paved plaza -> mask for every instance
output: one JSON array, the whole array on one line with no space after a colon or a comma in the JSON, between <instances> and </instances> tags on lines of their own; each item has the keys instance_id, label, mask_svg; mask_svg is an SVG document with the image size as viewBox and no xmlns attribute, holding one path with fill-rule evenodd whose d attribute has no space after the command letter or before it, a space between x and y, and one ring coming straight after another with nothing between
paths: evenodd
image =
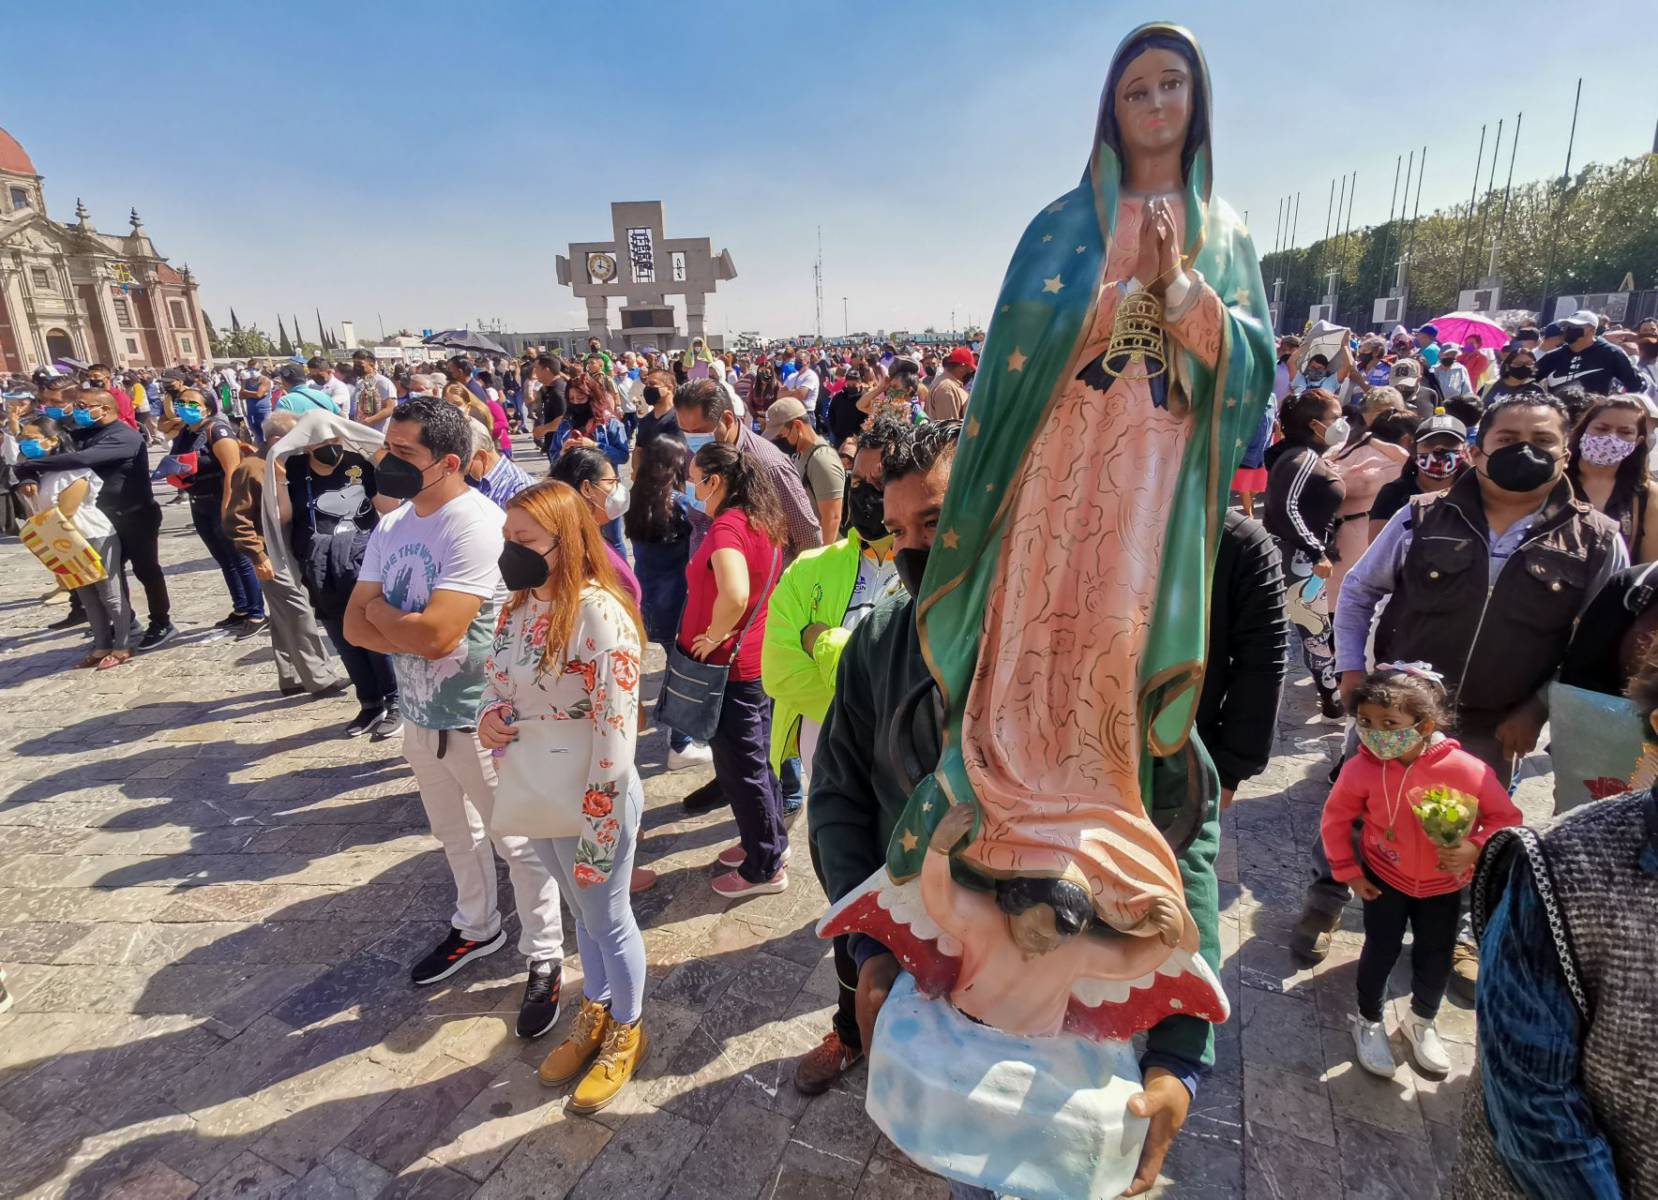
<instances>
[{"instance_id":1,"label":"paved plaza","mask_svg":"<svg viewBox=\"0 0 1658 1200\"><path fill-rule=\"evenodd\" d=\"M0 1021L0 1194L160 1200L387 1196L442 1200L531 1197L898 1200L945 1195L944 1185L908 1164L864 1116L862 1066L826 1095L808 1101L792 1088L793 1062L827 1031L837 984L813 925L826 904L798 846L788 892L730 905L710 892L716 854L736 838L729 813L686 819L677 801L709 772L666 773L664 734L653 726L639 748L648 801L640 858L662 877L636 904L651 964L644 1019L654 1042L641 1078L596 1118L566 1113L566 1090L541 1087L534 1069L575 1015L532 1044L512 1035L524 968L510 947L442 985L413 990L407 968L444 933L453 892L396 742L343 739L354 700L279 697L267 640L210 640L202 633L228 609L223 585L180 505L169 505L162 544L183 637L115 672L74 671L84 634L43 631L65 608L40 604L47 576L15 540L0 546L0 952L17 1004ZM1225 821L1221 865L1225 980L1234 1015L1218 1032L1218 1060L1165 1167L1164 1197L1433 1198L1449 1172L1474 1033L1473 1012L1449 999L1440 1020L1456 1072L1437 1083L1402 1065L1391 1084L1358 1071L1347 1031L1359 941L1356 907L1326 964L1303 970L1287 951L1338 729L1315 719L1305 676L1295 672L1272 768L1243 790ZM1538 817L1547 781L1529 778L1520 791L1528 817ZM566 996L580 989L573 935L567 943ZM1401 963L1388 1022L1396 1028L1407 976Z\"/></svg>"}]
</instances>

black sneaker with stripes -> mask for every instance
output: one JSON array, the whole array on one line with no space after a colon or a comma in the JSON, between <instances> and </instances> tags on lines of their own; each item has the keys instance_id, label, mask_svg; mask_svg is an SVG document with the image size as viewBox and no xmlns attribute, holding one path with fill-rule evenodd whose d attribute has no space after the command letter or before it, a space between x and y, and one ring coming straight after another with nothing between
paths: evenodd
<instances>
[{"instance_id":1,"label":"black sneaker with stripes","mask_svg":"<svg viewBox=\"0 0 1658 1200\"><path fill-rule=\"evenodd\" d=\"M482 941L468 939L452 927L445 939L441 942L411 969L411 979L415 986L428 985L449 977L473 960L489 955L500 949L506 942L505 930L501 930L492 938Z\"/></svg>"},{"instance_id":2,"label":"black sneaker with stripes","mask_svg":"<svg viewBox=\"0 0 1658 1200\"><path fill-rule=\"evenodd\" d=\"M562 972L561 962L554 960L542 960L529 963L529 975L516 1026L517 1037L533 1039L547 1032L557 1021L560 1007Z\"/></svg>"}]
</instances>

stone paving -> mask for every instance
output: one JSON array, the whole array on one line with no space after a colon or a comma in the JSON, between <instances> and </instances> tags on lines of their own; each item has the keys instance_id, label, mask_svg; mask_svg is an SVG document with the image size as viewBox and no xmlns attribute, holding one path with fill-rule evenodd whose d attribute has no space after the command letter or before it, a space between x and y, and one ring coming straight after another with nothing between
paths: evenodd
<instances>
[{"instance_id":1,"label":"stone paving","mask_svg":"<svg viewBox=\"0 0 1658 1200\"><path fill-rule=\"evenodd\" d=\"M15 540L0 546L0 952L17 1003L0 1024L0 1194L156 1200L387 1196L442 1200L550 1197L871 1200L944 1196L945 1187L906 1162L863 1115L861 1066L830 1093L809 1101L792 1088L792 1063L826 1031L836 986L826 948L812 933L825 901L798 853L789 892L730 906L709 891L716 854L736 837L728 814L685 819L676 801L707 772L667 773L660 730L640 742L648 799L641 855L662 877L637 903L651 964L645 1016L655 1044L641 1079L610 1109L591 1119L565 1113L565 1091L540 1087L534 1068L568 1022L533 1044L512 1036L523 965L505 951L441 986L412 990L406 968L444 932L452 889L395 742L342 739L353 701L279 697L264 641L210 640L202 631L228 608L221 580L176 504L162 536L182 638L112 673L73 671L83 635L42 629L66 610L40 605L46 575ZM1457 1064L1452 1079L1435 1083L1403 1065L1390 1083L1356 1070L1347 1031L1359 934L1354 908L1326 964L1305 970L1286 951L1338 730L1315 719L1300 672L1285 707L1278 758L1227 814L1221 865L1226 982L1235 1015L1218 1033L1219 1058L1167 1163L1159 1194L1174 1197L1437 1197L1453 1157L1463 1081L1472 1058L1473 1012L1448 1000L1440 1025ZM1520 790L1528 814L1538 816L1547 781L1531 779ZM571 943L565 983L573 995L580 972Z\"/></svg>"}]
</instances>

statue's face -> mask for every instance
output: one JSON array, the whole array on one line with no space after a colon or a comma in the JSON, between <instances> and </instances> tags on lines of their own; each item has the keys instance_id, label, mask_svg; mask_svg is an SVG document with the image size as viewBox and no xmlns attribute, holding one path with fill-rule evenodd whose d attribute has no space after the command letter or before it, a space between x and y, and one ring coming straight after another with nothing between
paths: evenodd
<instances>
[{"instance_id":1,"label":"statue's face","mask_svg":"<svg viewBox=\"0 0 1658 1200\"><path fill-rule=\"evenodd\" d=\"M1057 929L1054 910L1049 904L1039 903L1008 918L1011 937L1015 943L1028 958L1048 953L1057 948L1063 940L1063 936Z\"/></svg>"},{"instance_id":2,"label":"statue's face","mask_svg":"<svg viewBox=\"0 0 1658 1200\"><path fill-rule=\"evenodd\" d=\"M1163 48L1150 48L1137 55L1128 65L1117 85L1114 98L1116 119L1125 157L1140 153L1162 152L1183 146L1192 115L1192 80L1190 68L1179 54Z\"/></svg>"}]
</instances>

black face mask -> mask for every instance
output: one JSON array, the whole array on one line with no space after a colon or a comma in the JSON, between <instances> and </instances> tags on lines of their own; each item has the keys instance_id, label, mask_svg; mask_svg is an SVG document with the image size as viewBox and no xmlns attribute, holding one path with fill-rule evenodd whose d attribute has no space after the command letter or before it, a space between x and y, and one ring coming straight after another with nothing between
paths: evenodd
<instances>
[{"instance_id":1,"label":"black face mask","mask_svg":"<svg viewBox=\"0 0 1658 1200\"><path fill-rule=\"evenodd\" d=\"M592 405L590 404L568 405L566 412L566 416L573 429L584 429L593 419Z\"/></svg>"},{"instance_id":2,"label":"black face mask","mask_svg":"<svg viewBox=\"0 0 1658 1200\"><path fill-rule=\"evenodd\" d=\"M883 495L878 489L861 482L854 482L850 488L849 505L852 526L866 544L880 540L888 536L883 519Z\"/></svg>"},{"instance_id":3,"label":"black face mask","mask_svg":"<svg viewBox=\"0 0 1658 1200\"><path fill-rule=\"evenodd\" d=\"M643 395L646 403L653 406L660 402L662 395L660 388L653 385L647 385L643 390Z\"/></svg>"},{"instance_id":4,"label":"black face mask","mask_svg":"<svg viewBox=\"0 0 1658 1200\"><path fill-rule=\"evenodd\" d=\"M311 452L313 458L323 465L331 467L337 466L343 459L344 447L337 445L326 445L317 448Z\"/></svg>"},{"instance_id":5,"label":"black face mask","mask_svg":"<svg viewBox=\"0 0 1658 1200\"><path fill-rule=\"evenodd\" d=\"M401 500L410 500L421 494L430 484L426 483L423 470L394 454L388 453L375 468L375 484L379 494Z\"/></svg>"},{"instance_id":6,"label":"black face mask","mask_svg":"<svg viewBox=\"0 0 1658 1200\"><path fill-rule=\"evenodd\" d=\"M522 544L508 541L505 545L498 564L506 587L514 591L531 589L545 584L551 572L545 556Z\"/></svg>"},{"instance_id":7,"label":"black face mask","mask_svg":"<svg viewBox=\"0 0 1658 1200\"><path fill-rule=\"evenodd\" d=\"M1514 363L1507 368L1505 373L1509 377L1521 381L1526 381L1535 377L1536 369L1534 364L1526 363Z\"/></svg>"},{"instance_id":8,"label":"black face mask","mask_svg":"<svg viewBox=\"0 0 1658 1200\"><path fill-rule=\"evenodd\" d=\"M1522 443L1508 445L1488 455L1483 473L1499 488L1513 493L1526 493L1538 490L1553 479L1558 466L1558 458L1532 443Z\"/></svg>"},{"instance_id":9,"label":"black face mask","mask_svg":"<svg viewBox=\"0 0 1658 1200\"><path fill-rule=\"evenodd\" d=\"M784 455L792 456L795 452L794 446L785 438L780 437L771 439L773 443Z\"/></svg>"},{"instance_id":10,"label":"black face mask","mask_svg":"<svg viewBox=\"0 0 1658 1200\"><path fill-rule=\"evenodd\" d=\"M842 392L850 399L854 401L860 398L863 392L862 385L855 383L847 383Z\"/></svg>"},{"instance_id":11,"label":"black face mask","mask_svg":"<svg viewBox=\"0 0 1658 1200\"><path fill-rule=\"evenodd\" d=\"M897 573L908 594L913 598L918 597L931 548L919 549L907 548L896 551L893 557Z\"/></svg>"}]
</instances>

